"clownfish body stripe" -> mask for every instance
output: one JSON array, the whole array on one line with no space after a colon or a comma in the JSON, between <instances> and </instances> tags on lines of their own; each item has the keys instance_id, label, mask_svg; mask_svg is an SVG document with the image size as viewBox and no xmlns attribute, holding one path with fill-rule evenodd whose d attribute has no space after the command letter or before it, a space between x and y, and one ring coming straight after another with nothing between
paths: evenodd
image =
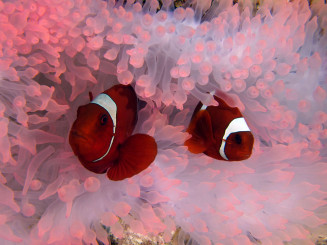
<instances>
[{"instance_id":1,"label":"clownfish body stripe","mask_svg":"<svg viewBox=\"0 0 327 245\"><path fill-rule=\"evenodd\" d=\"M106 110L111 118L113 123L113 136L111 139L111 141L107 150L105 154L99 158L95 160L93 160L93 162L97 162L101 160L105 157L107 156L110 151L111 147L115 137L115 132L117 120L116 118L117 116L117 105L109 95L102 93L100 93L92 102L90 102L98 105Z\"/></svg>"},{"instance_id":2,"label":"clownfish body stripe","mask_svg":"<svg viewBox=\"0 0 327 245\"><path fill-rule=\"evenodd\" d=\"M226 155L225 152L225 147L226 141L230 134L240 132L250 132L250 130L244 118L242 117L238 118L236 118L232 120L226 129L223 137L221 145L219 151L220 155L226 160L229 160Z\"/></svg>"}]
</instances>

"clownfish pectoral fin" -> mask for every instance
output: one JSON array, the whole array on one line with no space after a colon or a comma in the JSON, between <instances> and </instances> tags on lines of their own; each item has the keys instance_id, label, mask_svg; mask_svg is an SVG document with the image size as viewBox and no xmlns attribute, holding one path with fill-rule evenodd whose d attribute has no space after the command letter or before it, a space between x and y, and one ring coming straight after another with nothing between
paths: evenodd
<instances>
[{"instance_id":1,"label":"clownfish pectoral fin","mask_svg":"<svg viewBox=\"0 0 327 245\"><path fill-rule=\"evenodd\" d=\"M213 137L212 126L210 117L209 113L205 110L200 110L192 119L188 129L186 131L192 135L192 137L184 142L185 146L187 146L189 151L196 154L201 153L203 153L208 147L208 143L212 142L213 141Z\"/></svg>"},{"instance_id":2,"label":"clownfish pectoral fin","mask_svg":"<svg viewBox=\"0 0 327 245\"><path fill-rule=\"evenodd\" d=\"M90 101L93 101L93 97L94 99L93 94L90 90L89 95Z\"/></svg>"},{"instance_id":3,"label":"clownfish pectoral fin","mask_svg":"<svg viewBox=\"0 0 327 245\"><path fill-rule=\"evenodd\" d=\"M116 181L122 180L126 178L129 178L139 173L147 168L154 160L157 154L157 145L153 137L145 134L136 134L131 136L123 143L119 149L119 157L117 163L108 170L107 175L109 179Z\"/></svg>"}]
</instances>

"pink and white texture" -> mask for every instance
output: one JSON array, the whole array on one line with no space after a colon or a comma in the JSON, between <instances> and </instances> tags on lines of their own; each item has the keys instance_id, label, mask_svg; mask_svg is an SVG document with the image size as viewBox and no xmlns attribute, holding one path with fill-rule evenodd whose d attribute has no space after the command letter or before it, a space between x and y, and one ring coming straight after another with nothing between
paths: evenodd
<instances>
[{"instance_id":1,"label":"pink and white texture","mask_svg":"<svg viewBox=\"0 0 327 245\"><path fill-rule=\"evenodd\" d=\"M123 1L70 0L0 1L0 244L97 244L96 239L108 245L107 234L102 225L107 226L116 237L123 236L123 224L128 224L134 232L153 235L161 234L168 242L177 226L181 226L180 245L186 232L193 238L193 244L248 244L261 242L265 244L313 244L318 235L327 233L322 228L327 219L327 99L327 4L322 0L315 0L309 8L306 0L265 0L255 14L250 0L243 0L233 6L232 0L217 0L200 20L208 5L203 1L191 4L192 8L171 9L169 0L164 1L161 11L157 12L158 2L149 0L143 5L129 0L123 6ZM96 175L84 169L72 152L68 142L68 132L76 116L77 107L88 102L89 91L96 95L118 82L133 85L139 97L149 104L139 112L139 121L136 131L153 135L158 143L158 154L153 164L146 170L133 178L118 182L109 181L105 175ZM193 155L182 145L188 135L185 131L194 108L199 100L206 104L214 103L209 91L218 90L228 96L229 102L241 109L255 136L254 154L250 159L242 162L227 162L214 160L204 155Z\"/></svg>"}]
</instances>

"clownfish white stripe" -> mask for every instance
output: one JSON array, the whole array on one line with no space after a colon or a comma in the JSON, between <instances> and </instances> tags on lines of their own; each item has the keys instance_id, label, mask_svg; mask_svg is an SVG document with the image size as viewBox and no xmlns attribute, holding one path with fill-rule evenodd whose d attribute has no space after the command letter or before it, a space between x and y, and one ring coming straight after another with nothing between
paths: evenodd
<instances>
[{"instance_id":1,"label":"clownfish white stripe","mask_svg":"<svg viewBox=\"0 0 327 245\"><path fill-rule=\"evenodd\" d=\"M201 108L199 109L202 110L206 110L208 106L207 106L203 104ZM211 91L209 94L213 96L215 95L215 91Z\"/></svg>"},{"instance_id":2,"label":"clownfish white stripe","mask_svg":"<svg viewBox=\"0 0 327 245\"><path fill-rule=\"evenodd\" d=\"M113 123L113 137L112 137L108 148L106 153L104 155L97 159L92 162L96 162L101 160L106 156L107 156L111 148L114 138L115 131L116 127L117 107L116 103L113 101L111 97L106 94L102 93L101 93L91 102L100 106L106 110L111 118Z\"/></svg>"},{"instance_id":3,"label":"clownfish white stripe","mask_svg":"<svg viewBox=\"0 0 327 245\"><path fill-rule=\"evenodd\" d=\"M226 129L223 137L222 142L220 147L219 152L222 158L223 158L226 160L228 160L227 156L225 154L225 148L226 140L229 136L230 134L238 132L250 131L250 130L244 118L242 117L238 118L236 118L232 120Z\"/></svg>"},{"instance_id":4,"label":"clownfish white stripe","mask_svg":"<svg viewBox=\"0 0 327 245\"><path fill-rule=\"evenodd\" d=\"M97 104L106 110L110 116L113 122L114 128L116 125L117 106L113 100L112 99L112 98L106 94L102 93L101 92L91 103Z\"/></svg>"},{"instance_id":5,"label":"clownfish white stripe","mask_svg":"<svg viewBox=\"0 0 327 245\"><path fill-rule=\"evenodd\" d=\"M208 107L207 106L203 104L201 108L200 109L200 110L204 110Z\"/></svg>"},{"instance_id":6,"label":"clownfish white stripe","mask_svg":"<svg viewBox=\"0 0 327 245\"><path fill-rule=\"evenodd\" d=\"M223 139L219 150L220 155L223 159L228 160L227 155L226 157L224 150L225 152L225 147L226 141L224 140Z\"/></svg>"}]
</instances>

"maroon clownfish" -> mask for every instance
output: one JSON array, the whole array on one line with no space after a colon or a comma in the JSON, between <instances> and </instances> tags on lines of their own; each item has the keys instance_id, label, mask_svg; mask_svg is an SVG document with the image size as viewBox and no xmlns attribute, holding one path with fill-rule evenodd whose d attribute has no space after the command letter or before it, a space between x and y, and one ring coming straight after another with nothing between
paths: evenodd
<instances>
[{"instance_id":1,"label":"maroon clownfish","mask_svg":"<svg viewBox=\"0 0 327 245\"><path fill-rule=\"evenodd\" d=\"M191 138L185 141L185 145L187 146L189 151L196 154L203 153L211 157L219 160L234 161L240 161L249 158L252 152L254 138L244 118L238 108L228 106L226 102L214 95L215 100L220 104L217 106L205 106L200 102L197 106L192 116L190 124L187 130L187 132L191 134Z\"/></svg>"},{"instance_id":2,"label":"maroon clownfish","mask_svg":"<svg viewBox=\"0 0 327 245\"><path fill-rule=\"evenodd\" d=\"M90 103L79 107L77 113L77 118L70 129L69 142L74 153L77 156L84 167L89 170L96 173L107 173L108 178L116 181L131 177L139 173L148 167L154 160L157 154L157 145L153 137L145 134L132 134L137 121L137 97L133 88L129 85L116 85L100 94L93 100L90 94Z\"/></svg>"}]
</instances>

